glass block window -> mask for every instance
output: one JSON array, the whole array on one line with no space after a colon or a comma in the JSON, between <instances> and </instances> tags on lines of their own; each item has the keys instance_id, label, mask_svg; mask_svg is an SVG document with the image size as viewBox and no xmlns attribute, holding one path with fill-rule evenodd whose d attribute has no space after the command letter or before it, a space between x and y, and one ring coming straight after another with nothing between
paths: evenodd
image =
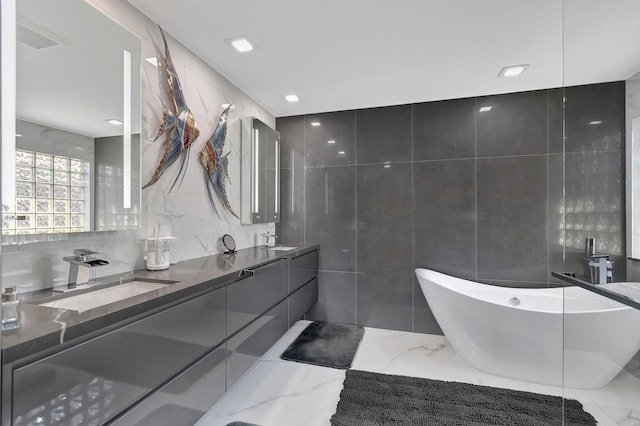
<instances>
[{"instance_id":1,"label":"glass block window","mask_svg":"<svg viewBox=\"0 0 640 426\"><path fill-rule=\"evenodd\" d=\"M83 160L36 152L16 150L16 194L15 205L9 206L3 205L2 218L2 235L80 232L89 230L90 198L90 162Z\"/></svg>"}]
</instances>

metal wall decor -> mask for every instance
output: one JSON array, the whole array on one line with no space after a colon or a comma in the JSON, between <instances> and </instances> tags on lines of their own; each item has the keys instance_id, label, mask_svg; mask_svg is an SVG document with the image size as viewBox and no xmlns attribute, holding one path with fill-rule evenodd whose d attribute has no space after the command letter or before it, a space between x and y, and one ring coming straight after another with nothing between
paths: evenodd
<instances>
[{"instance_id":1,"label":"metal wall decor","mask_svg":"<svg viewBox=\"0 0 640 426\"><path fill-rule=\"evenodd\" d=\"M215 193L223 205L235 218L240 218L233 210L228 200L226 189L226 183L228 179L228 159L229 153L223 155L224 148L227 132L227 128L228 114L233 105L228 105L221 114L216 128L199 153L199 159L205 170L205 181L210 202L217 216L221 217L215 205L213 194Z\"/></svg>"},{"instance_id":2,"label":"metal wall decor","mask_svg":"<svg viewBox=\"0 0 640 426\"><path fill-rule=\"evenodd\" d=\"M171 132L165 144L161 159L150 181L144 185L143 189L148 187L157 182L161 176L176 160L182 156L182 160L179 171L170 189L171 191L176 183L183 178L188 164L189 152L191 145L200 134L194 116L187 106L184 97L176 70L173 64L164 32L160 29L164 45L164 57L158 59L161 75L165 78L168 86L168 94L172 100L172 105L164 105L163 121L154 140L155 141L167 132Z\"/></svg>"}]
</instances>

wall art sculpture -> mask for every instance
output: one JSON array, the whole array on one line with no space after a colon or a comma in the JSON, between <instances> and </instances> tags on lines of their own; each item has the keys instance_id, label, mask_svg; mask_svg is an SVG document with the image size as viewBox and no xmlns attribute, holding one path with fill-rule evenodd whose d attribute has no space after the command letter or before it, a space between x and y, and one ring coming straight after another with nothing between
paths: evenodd
<instances>
[{"instance_id":1,"label":"wall art sculpture","mask_svg":"<svg viewBox=\"0 0 640 426\"><path fill-rule=\"evenodd\" d=\"M164 46L164 57L157 59L161 74L165 80L169 96L172 100L172 104L168 106L164 104L163 121L154 140L155 141L167 132L171 132L166 140L161 159L150 181L144 185L143 189L148 187L157 182L162 175L178 158L182 157L180 169L170 189L171 191L178 181L183 178L188 164L190 146L200 134L194 116L186 104L178 76L172 60L164 33L160 27Z\"/></svg>"},{"instance_id":2,"label":"wall art sculpture","mask_svg":"<svg viewBox=\"0 0 640 426\"><path fill-rule=\"evenodd\" d=\"M228 114L233 105L228 105L221 114L216 128L199 153L199 159L205 170L205 179L209 200L217 216L221 218L214 202L213 193L215 193L223 205L235 218L240 218L233 210L228 200L226 189L226 183L229 179L228 174L229 153L223 155L225 140L226 142Z\"/></svg>"}]
</instances>

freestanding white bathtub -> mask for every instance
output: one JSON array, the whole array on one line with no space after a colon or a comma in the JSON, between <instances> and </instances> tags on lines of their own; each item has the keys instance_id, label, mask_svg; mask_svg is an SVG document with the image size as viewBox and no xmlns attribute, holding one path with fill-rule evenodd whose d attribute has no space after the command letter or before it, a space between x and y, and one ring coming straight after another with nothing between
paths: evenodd
<instances>
[{"instance_id":1,"label":"freestanding white bathtub","mask_svg":"<svg viewBox=\"0 0 640 426\"><path fill-rule=\"evenodd\" d=\"M457 278L426 269L416 269L416 275L428 303L438 323L457 354L473 367L493 374L536 383L577 388L594 389L606 386L640 349L640 311L578 287L527 289L498 287ZM603 284L613 290L618 286L628 286L628 283Z\"/></svg>"}]
</instances>

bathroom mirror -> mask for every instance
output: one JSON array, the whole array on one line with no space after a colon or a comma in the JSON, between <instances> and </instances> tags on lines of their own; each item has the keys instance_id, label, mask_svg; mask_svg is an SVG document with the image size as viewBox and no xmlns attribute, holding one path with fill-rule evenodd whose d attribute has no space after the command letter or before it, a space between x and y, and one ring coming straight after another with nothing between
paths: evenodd
<instances>
[{"instance_id":1,"label":"bathroom mirror","mask_svg":"<svg viewBox=\"0 0 640 426\"><path fill-rule=\"evenodd\" d=\"M242 119L241 148L241 224L248 224L280 222L280 174L279 170L280 164L280 134L255 117L247 117Z\"/></svg>"},{"instance_id":2,"label":"bathroom mirror","mask_svg":"<svg viewBox=\"0 0 640 426\"><path fill-rule=\"evenodd\" d=\"M231 235L227 234L226 234L222 236L222 242L224 246L227 250L223 253L226 254L231 254L236 253L236 245L235 240Z\"/></svg>"},{"instance_id":3,"label":"bathroom mirror","mask_svg":"<svg viewBox=\"0 0 640 426\"><path fill-rule=\"evenodd\" d=\"M2 2L2 94L3 98L2 123L2 223L3 245L40 240L31 235L39 235L46 239L46 234L137 229L139 225L140 197L140 39L83 0L11 0ZM9 59L12 53L15 57L13 70ZM13 78L15 93L10 90Z\"/></svg>"}]
</instances>

